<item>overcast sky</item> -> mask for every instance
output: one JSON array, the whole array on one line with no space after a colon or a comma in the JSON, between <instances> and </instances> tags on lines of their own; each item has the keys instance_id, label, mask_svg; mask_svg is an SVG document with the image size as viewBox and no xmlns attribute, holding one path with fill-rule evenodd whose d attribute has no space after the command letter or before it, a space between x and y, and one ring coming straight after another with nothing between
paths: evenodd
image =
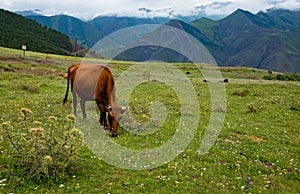
<instances>
[{"instance_id":1,"label":"overcast sky","mask_svg":"<svg viewBox=\"0 0 300 194\"><path fill-rule=\"evenodd\" d=\"M51 0L47 1L39 0L0 0L0 7L7 10L12 11L32 10L36 9L41 10L40 14L47 15L52 15L65 14L74 16L79 18L90 19L96 16L101 15L135 16L168 16L171 11L173 15L194 15L200 12L210 15L227 15L239 8L255 13L261 10L265 11L270 8L300 9L300 0L214 0L216 1L210 0ZM145 9L139 9L141 8L147 8Z\"/></svg>"}]
</instances>

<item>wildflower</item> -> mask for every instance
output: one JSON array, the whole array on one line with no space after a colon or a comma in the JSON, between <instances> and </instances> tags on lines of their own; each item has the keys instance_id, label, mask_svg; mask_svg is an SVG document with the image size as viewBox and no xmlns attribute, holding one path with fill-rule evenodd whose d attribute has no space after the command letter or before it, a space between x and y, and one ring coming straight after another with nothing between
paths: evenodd
<instances>
[{"instance_id":1,"label":"wildflower","mask_svg":"<svg viewBox=\"0 0 300 194\"><path fill-rule=\"evenodd\" d=\"M22 108L21 111L22 112L25 114L27 113L32 114L34 113L29 109L27 108Z\"/></svg>"},{"instance_id":2,"label":"wildflower","mask_svg":"<svg viewBox=\"0 0 300 194\"><path fill-rule=\"evenodd\" d=\"M59 188L63 188L65 186L62 184L60 184Z\"/></svg>"},{"instance_id":3,"label":"wildflower","mask_svg":"<svg viewBox=\"0 0 300 194\"><path fill-rule=\"evenodd\" d=\"M67 115L67 119L71 121L71 120L75 120L75 115L73 114L69 114L71 115Z\"/></svg>"},{"instance_id":4,"label":"wildflower","mask_svg":"<svg viewBox=\"0 0 300 194\"><path fill-rule=\"evenodd\" d=\"M80 132L77 128L73 127L70 132L72 135L80 134Z\"/></svg>"},{"instance_id":5,"label":"wildflower","mask_svg":"<svg viewBox=\"0 0 300 194\"><path fill-rule=\"evenodd\" d=\"M30 131L32 132L41 133L39 134L43 133L43 128L31 128Z\"/></svg>"},{"instance_id":6,"label":"wildflower","mask_svg":"<svg viewBox=\"0 0 300 194\"><path fill-rule=\"evenodd\" d=\"M8 121L3 123L2 122L2 127L9 127L10 126L10 122Z\"/></svg>"},{"instance_id":7,"label":"wildflower","mask_svg":"<svg viewBox=\"0 0 300 194\"><path fill-rule=\"evenodd\" d=\"M55 121L57 118L54 116L49 116L48 119L52 121Z\"/></svg>"},{"instance_id":8,"label":"wildflower","mask_svg":"<svg viewBox=\"0 0 300 194\"><path fill-rule=\"evenodd\" d=\"M41 122L39 121L34 121L34 124L39 125L41 125Z\"/></svg>"},{"instance_id":9,"label":"wildflower","mask_svg":"<svg viewBox=\"0 0 300 194\"><path fill-rule=\"evenodd\" d=\"M44 158L44 161L47 163L51 161L52 161L52 157L48 155L47 154Z\"/></svg>"},{"instance_id":10,"label":"wildflower","mask_svg":"<svg viewBox=\"0 0 300 194\"><path fill-rule=\"evenodd\" d=\"M20 112L19 113L21 117L25 117L24 111L23 113L22 111Z\"/></svg>"},{"instance_id":11,"label":"wildflower","mask_svg":"<svg viewBox=\"0 0 300 194\"><path fill-rule=\"evenodd\" d=\"M43 128L36 128L36 132L38 133L42 133L43 132Z\"/></svg>"}]
</instances>

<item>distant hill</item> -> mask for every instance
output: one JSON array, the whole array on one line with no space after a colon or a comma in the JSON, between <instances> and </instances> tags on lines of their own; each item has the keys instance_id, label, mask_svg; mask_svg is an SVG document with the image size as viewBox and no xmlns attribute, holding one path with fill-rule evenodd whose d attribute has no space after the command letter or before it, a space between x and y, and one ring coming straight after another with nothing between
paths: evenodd
<instances>
[{"instance_id":1,"label":"distant hill","mask_svg":"<svg viewBox=\"0 0 300 194\"><path fill-rule=\"evenodd\" d=\"M162 24L168 21L168 18L152 18L154 19L146 18L124 17L115 17L101 16L97 17L92 20L86 22L74 17L63 15L50 16L50 17L35 14L33 15L27 15L26 18L32 19L36 21L42 25L59 31L65 34L69 37L74 41L77 40L79 44L86 46L90 48L94 46L97 42L107 35L121 29L137 25L148 24Z\"/></svg>"},{"instance_id":2,"label":"distant hill","mask_svg":"<svg viewBox=\"0 0 300 194\"><path fill-rule=\"evenodd\" d=\"M6 47L12 48L21 49L22 44L26 44L27 50L32 51L53 53L54 54L65 54L68 52L72 51L72 45L70 39L65 35L60 32L42 26L35 21L30 19L27 19L17 14L1 9L0 10L0 45Z\"/></svg>"},{"instance_id":3,"label":"distant hill","mask_svg":"<svg viewBox=\"0 0 300 194\"><path fill-rule=\"evenodd\" d=\"M211 41L209 42L219 46L213 48L210 44L206 44L207 40L200 37L196 36L212 53L219 65L224 66L243 66L280 71L285 71L284 67L286 63L286 72L300 72L300 12L283 10L273 10L266 13L260 12L255 15L247 11L239 10L219 21L214 21L202 18L194 21L190 24L195 27Z\"/></svg>"},{"instance_id":4,"label":"distant hill","mask_svg":"<svg viewBox=\"0 0 300 194\"><path fill-rule=\"evenodd\" d=\"M89 24L93 25L106 34L110 34L111 33L119 30L125 28L137 25L150 24L164 24L164 23L169 21L169 18L152 18L154 19L149 18L145 18L125 17L118 17L100 16L98 17L97 17L92 20L88 21Z\"/></svg>"},{"instance_id":5,"label":"distant hill","mask_svg":"<svg viewBox=\"0 0 300 194\"><path fill-rule=\"evenodd\" d=\"M95 26L81 20L77 18L65 15L58 15L49 17L45 16L37 15L28 15L30 16L26 16L26 17L34 20L43 25L61 32L61 33L65 34L71 39L74 41L78 40L78 43L88 47L92 47L95 44L106 35L104 33L96 27Z\"/></svg>"}]
</instances>

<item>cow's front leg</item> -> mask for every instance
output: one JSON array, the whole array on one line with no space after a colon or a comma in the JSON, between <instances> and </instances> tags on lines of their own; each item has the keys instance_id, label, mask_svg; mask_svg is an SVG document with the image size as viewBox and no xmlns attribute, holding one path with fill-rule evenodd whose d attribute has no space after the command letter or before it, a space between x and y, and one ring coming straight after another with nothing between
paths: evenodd
<instances>
[{"instance_id":1,"label":"cow's front leg","mask_svg":"<svg viewBox=\"0 0 300 194\"><path fill-rule=\"evenodd\" d=\"M86 119L87 117L86 111L85 108L85 101L81 99L80 104L83 116L83 119Z\"/></svg>"},{"instance_id":2,"label":"cow's front leg","mask_svg":"<svg viewBox=\"0 0 300 194\"><path fill-rule=\"evenodd\" d=\"M106 119L106 111L104 106L100 103L96 101L96 103L100 112L99 124L103 126L106 131L108 128L107 120Z\"/></svg>"},{"instance_id":3,"label":"cow's front leg","mask_svg":"<svg viewBox=\"0 0 300 194\"><path fill-rule=\"evenodd\" d=\"M100 117L99 121L100 125L102 125L106 131L108 128L108 126L106 116L106 111L102 111L101 109L100 113Z\"/></svg>"}]
</instances>

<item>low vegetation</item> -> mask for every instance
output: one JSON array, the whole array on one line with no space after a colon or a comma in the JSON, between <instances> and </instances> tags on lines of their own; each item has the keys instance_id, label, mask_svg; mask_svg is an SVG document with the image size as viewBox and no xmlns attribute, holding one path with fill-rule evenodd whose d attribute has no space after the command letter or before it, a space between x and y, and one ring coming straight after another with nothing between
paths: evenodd
<instances>
[{"instance_id":1,"label":"low vegetation","mask_svg":"<svg viewBox=\"0 0 300 194\"><path fill-rule=\"evenodd\" d=\"M296 73L292 73L294 74L282 74L272 75L272 74L264 76L263 78L267 80L273 80L288 81L300 81L300 74Z\"/></svg>"},{"instance_id":2,"label":"low vegetation","mask_svg":"<svg viewBox=\"0 0 300 194\"><path fill-rule=\"evenodd\" d=\"M200 118L197 132L188 147L173 160L157 168L141 170L128 170L116 167L107 163L92 152L85 144L81 144L80 137L74 125L71 100L63 107L62 102L66 87L66 80L59 76L60 71L66 71L69 64L79 59L56 56L48 56L48 60L56 63L40 63L36 61L38 53L33 56L23 61L17 61L18 57L13 56L13 60L1 60L0 65L0 133L0 193L222 193L299 193L300 173L300 161L299 157L300 149L299 124L300 98L299 82L265 80L261 77L270 74L267 72L229 69L223 76L229 80L225 85L227 104L226 116L222 130L213 147L206 154L198 155L197 151L200 146L203 135L210 120L211 104L209 96L208 84L214 81L204 82L200 70L188 64L175 64L189 79L193 85L198 96L200 109ZM117 144L134 149L143 149L156 147L165 143L176 131L176 127L179 123L180 107L176 93L166 85L159 82L150 82L142 84L135 88L130 97L130 110L138 122L146 122L150 119L149 108L152 101L159 99L169 111L165 122L160 129L155 131L150 135L139 135L128 132L125 128L119 128L119 137L113 139ZM115 62L109 66L116 78L131 65L129 63ZM249 73L257 78L249 80ZM217 80L213 84L223 84L221 80ZM6 71L4 67L10 68L16 71ZM52 69L52 73L45 73Z\"/></svg>"}]
</instances>

